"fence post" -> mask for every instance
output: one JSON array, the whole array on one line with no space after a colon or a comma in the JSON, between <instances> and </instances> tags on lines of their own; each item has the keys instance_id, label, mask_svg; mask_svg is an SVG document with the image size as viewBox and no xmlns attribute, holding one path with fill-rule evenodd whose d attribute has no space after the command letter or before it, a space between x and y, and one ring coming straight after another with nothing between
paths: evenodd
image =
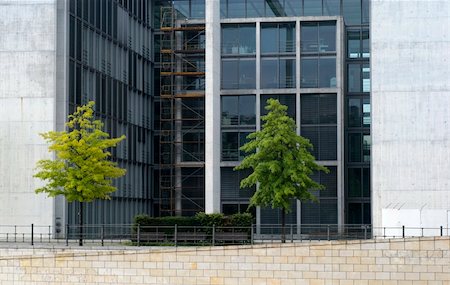
<instances>
[{"instance_id":1,"label":"fence post","mask_svg":"<svg viewBox=\"0 0 450 285\"><path fill-rule=\"evenodd\" d=\"M51 226L49 226L49 244L51 241Z\"/></svg>"},{"instance_id":2,"label":"fence post","mask_svg":"<svg viewBox=\"0 0 450 285\"><path fill-rule=\"evenodd\" d=\"M402 238L405 238L405 227L403 224L402 229Z\"/></svg>"},{"instance_id":3,"label":"fence post","mask_svg":"<svg viewBox=\"0 0 450 285\"><path fill-rule=\"evenodd\" d=\"M137 233L137 245L139 248L140 244L140 224L138 224Z\"/></svg>"},{"instance_id":4,"label":"fence post","mask_svg":"<svg viewBox=\"0 0 450 285\"><path fill-rule=\"evenodd\" d=\"M330 227L331 226L327 225L327 240L330 241Z\"/></svg>"},{"instance_id":5,"label":"fence post","mask_svg":"<svg viewBox=\"0 0 450 285\"><path fill-rule=\"evenodd\" d=\"M290 227L291 239L291 243L293 243L294 237L293 229L293 225L291 223Z\"/></svg>"},{"instance_id":6,"label":"fence post","mask_svg":"<svg viewBox=\"0 0 450 285\"><path fill-rule=\"evenodd\" d=\"M364 225L364 238L366 241L367 237L367 225Z\"/></svg>"},{"instance_id":7,"label":"fence post","mask_svg":"<svg viewBox=\"0 0 450 285\"><path fill-rule=\"evenodd\" d=\"M31 224L31 244L33 247L34 243L34 224Z\"/></svg>"},{"instance_id":8,"label":"fence post","mask_svg":"<svg viewBox=\"0 0 450 285\"><path fill-rule=\"evenodd\" d=\"M443 234L443 226L440 226L440 235L442 238Z\"/></svg>"},{"instance_id":9,"label":"fence post","mask_svg":"<svg viewBox=\"0 0 450 285\"><path fill-rule=\"evenodd\" d=\"M104 246L104 226L102 223L101 230L101 246Z\"/></svg>"},{"instance_id":10,"label":"fence post","mask_svg":"<svg viewBox=\"0 0 450 285\"><path fill-rule=\"evenodd\" d=\"M254 242L254 232L253 223L251 226L251 238L250 236L251 240L251 243L253 246Z\"/></svg>"},{"instance_id":11,"label":"fence post","mask_svg":"<svg viewBox=\"0 0 450 285\"><path fill-rule=\"evenodd\" d=\"M212 231L212 246L215 246L215 224L213 224Z\"/></svg>"},{"instance_id":12,"label":"fence post","mask_svg":"<svg viewBox=\"0 0 450 285\"><path fill-rule=\"evenodd\" d=\"M15 224L14 229L14 242L18 241L17 240L17 227Z\"/></svg>"},{"instance_id":13,"label":"fence post","mask_svg":"<svg viewBox=\"0 0 450 285\"><path fill-rule=\"evenodd\" d=\"M66 246L70 245L69 244L69 226L70 225L66 224L66 236L65 234L66 240Z\"/></svg>"},{"instance_id":14,"label":"fence post","mask_svg":"<svg viewBox=\"0 0 450 285\"><path fill-rule=\"evenodd\" d=\"M177 224L175 224L174 229L174 238L175 246L177 246L177 242L178 230Z\"/></svg>"}]
</instances>

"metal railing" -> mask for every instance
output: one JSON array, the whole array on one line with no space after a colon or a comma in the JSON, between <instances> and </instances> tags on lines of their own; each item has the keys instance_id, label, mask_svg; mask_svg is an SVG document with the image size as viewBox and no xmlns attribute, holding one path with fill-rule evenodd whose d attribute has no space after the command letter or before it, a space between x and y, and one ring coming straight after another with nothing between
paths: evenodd
<instances>
[{"instance_id":1,"label":"metal railing","mask_svg":"<svg viewBox=\"0 0 450 285\"><path fill-rule=\"evenodd\" d=\"M288 224L284 228L278 224L267 224L253 225L249 227L183 226L147 226L127 224L83 225L81 230L80 225L67 225L56 229L51 226L31 225L26 226L20 225L0 225L0 244L21 243L32 245L43 244L55 244L67 245L82 244L100 246L111 245L134 246L158 246L227 245L265 243L292 242L328 241L337 240L354 240L443 236L450 236L450 229L443 226L433 228L429 227L391 227L375 228L370 225L326 225Z\"/></svg>"}]
</instances>

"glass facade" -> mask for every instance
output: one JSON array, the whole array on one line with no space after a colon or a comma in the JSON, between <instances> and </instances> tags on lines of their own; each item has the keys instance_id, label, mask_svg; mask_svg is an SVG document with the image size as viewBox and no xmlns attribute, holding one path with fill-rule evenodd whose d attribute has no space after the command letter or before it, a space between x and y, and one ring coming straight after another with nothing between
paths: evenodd
<instances>
[{"instance_id":1,"label":"glass facade","mask_svg":"<svg viewBox=\"0 0 450 285\"><path fill-rule=\"evenodd\" d=\"M97 201L85 204L85 224L112 223L131 223L134 216L141 213L151 213L151 191L153 184L153 98L152 93L153 79L152 40L153 35L151 26L152 18L152 2L142 1L107 0L103 1L82 1L70 0L69 4L68 17L69 32L68 39L69 52L68 57L68 109L71 114L77 106L85 104L89 101L95 101L95 115L105 123L105 131L115 138L125 134L127 139L112 151L112 159L128 171L125 177L113 181L118 191L112 193L112 201ZM69 203L68 208L68 223L78 223L77 215L78 203Z\"/></svg>"}]
</instances>

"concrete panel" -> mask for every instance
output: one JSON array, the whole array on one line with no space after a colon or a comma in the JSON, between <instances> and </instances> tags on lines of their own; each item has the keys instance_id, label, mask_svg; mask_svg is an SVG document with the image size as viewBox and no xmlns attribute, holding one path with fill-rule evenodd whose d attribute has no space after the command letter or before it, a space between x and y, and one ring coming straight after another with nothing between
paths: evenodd
<instances>
[{"instance_id":1,"label":"concrete panel","mask_svg":"<svg viewBox=\"0 0 450 285\"><path fill-rule=\"evenodd\" d=\"M55 96L56 32L56 1L42 1L0 1L0 60L1 64L0 75L1 79L0 84L0 161L5 162L0 164L0 224L7 224L28 225L32 223L42 225L51 225L53 216L53 199L47 198L43 195L36 195L33 191L43 183L31 176L35 173L35 164L40 159L51 157L46 144L38 134L54 129Z\"/></svg>"},{"instance_id":2,"label":"concrete panel","mask_svg":"<svg viewBox=\"0 0 450 285\"><path fill-rule=\"evenodd\" d=\"M408 224L424 227L438 227L447 223L447 212L450 208L450 113L448 109L450 103L450 2L444 0L422 1L372 0L372 15L371 38L372 56L371 60L372 80L372 157L373 223L375 227ZM417 213L412 216L410 211Z\"/></svg>"}]
</instances>

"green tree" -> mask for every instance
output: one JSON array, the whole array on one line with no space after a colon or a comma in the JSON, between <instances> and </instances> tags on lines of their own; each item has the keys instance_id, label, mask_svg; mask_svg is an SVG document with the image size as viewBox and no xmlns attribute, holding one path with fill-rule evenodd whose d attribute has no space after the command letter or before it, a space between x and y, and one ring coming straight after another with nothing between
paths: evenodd
<instances>
[{"instance_id":1,"label":"green tree","mask_svg":"<svg viewBox=\"0 0 450 285\"><path fill-rule=\"evenodd\" d=\"M91 101L86 105L77 108L73 114L68 116L68 120L65 131L51 131L40 134L50 145L47 149L55 154L55 158L37 161L37 173L33 176L46 182L45 186L35 190L36 193L46 193L49 197L64 196L68 202L80 201L79 221L80 227L80 245L82 245L83 202L91 202L96 199L110 199L109 194L117 190L112 184L112 179L125 175L126 171L118 167L116 163L109 159L111 155L108 149L114 147L126 137L109 138L109 134L102 130L103 124L100 120L95 120L93 108L95 103Z\"/></svg>"},{"instance_id":2,"label":"green tree","mask_svg":"<svg viewBox=\"0 0 450 285\"><path fill-rule=\"evenodd\" d=\"M250 200L250 205L277 208L281 210L282 224L282 242L285 242L285 215L290 212L292 199L298 199L302 201L318 201L311 191L325 188L310 177L314 172L321 171L328 173L328 169L317 164L314 157L310 152L312 145L309 140L296 134L296 125L293 119L287 116L287 107L281 104L276 99L268 99L265 109L269 111L267 115L262 117L263 125L262 130L254 132L246 137L250 140L241 148L247 155L235 170L252 169L251 175L241 181L240 188L248 188L258 184L258 188Z\"/></svg>"}]
</instances>

